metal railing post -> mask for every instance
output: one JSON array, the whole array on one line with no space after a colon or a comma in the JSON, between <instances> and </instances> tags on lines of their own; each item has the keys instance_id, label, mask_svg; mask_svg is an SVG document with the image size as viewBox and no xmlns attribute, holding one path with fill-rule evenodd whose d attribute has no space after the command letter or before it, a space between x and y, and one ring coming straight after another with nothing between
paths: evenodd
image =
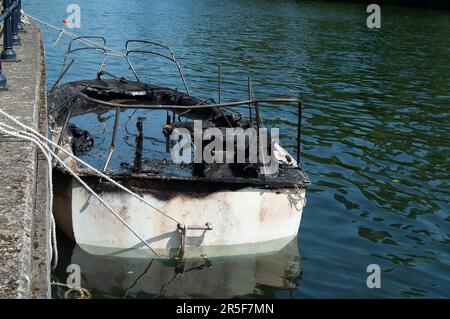
<instances>
[{"instance_id":1,"label":"metal railing post","mask_svg":"<svg viewBox=\"0 0 450 319\"><path fill-rule=\"evenodd\" d=\"M222 66L218 65L218 102L220 105L221 101L221 67Z\"/></svg>"},{"instance_id":2,"label":"metal railing post","mask_svg":"<svg viewBox=\"0 0 450 319\"><path fill-rule=\"evenodd\" d=\"M300 166L301 145L301 139L302 121L302 104L299 100L298 105L298 117L297 136L297 162Z\"/></svg>"},{"instance_id":3,"label":"metal railing post","mask_svg":"<svg viewBox=\"0 0 450 319\"><path fill-rule=\"evenodd\" d=\"M17 10L18 22L17 27L17 31L20 33L25 32L25 28L24 30L21 20L21 0L18 0L19 5Z\"/></svg>"},{"instance_id":4,"label":"metal railing post","mask_svg":"<svg viewBox=\"0 0 450 319\"><path fill-rule=\"evenodd\" d=\"M250 76L248 78L248 100L252 100L253 95L252 92L252 84ZM252 116L252 105L253 104L249 103L249 120L252 125L253 125Z\"/></svg>"},{"instance_id":5,"label":"metal railing post","mask_svg":"<svg viewBox=\"0 0 450 319\"><path fill-rule=\"evenodd\" d=\"M17 9L14 9L11 15L11 21L12 39L13 45L20 45L21 43L21 39L18 33L18 24L20 21L20 14L18 10L18 7L15 8Z\"/></svg>"},{"instance_id":6,"label":"metal railing post","mask_svg":"<svg viewBox=\"0 0 450 319\"><path fill-rule=\"evenodd\" d=\"M3 51L1 54L1 59L5 60L6 61L12 61L16 60L16 54L13 48L12 35L12 21L11 16L8 16L4 21L3 32L3 40L4 38L3 47ZM11 3L11 0L3 0L3 7L4 11L8 10Z\"/></svg>"}]
</instances>

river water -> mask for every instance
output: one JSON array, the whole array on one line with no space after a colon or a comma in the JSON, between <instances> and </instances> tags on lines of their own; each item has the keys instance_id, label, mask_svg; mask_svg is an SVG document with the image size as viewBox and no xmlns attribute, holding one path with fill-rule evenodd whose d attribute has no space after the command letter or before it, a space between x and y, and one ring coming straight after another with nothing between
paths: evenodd
<instances>
[{"instance_id":1,"label":"river water","mask_svg":"<svg viewBox=\"0 0 450 319\"><path fill-rule=\"evenodd\" d=\"M185 273L171 280L181 265L153 264L97 258L87 255L61 237L59 269L53 276L64 282L66 266L75 260L81 263L83 283L98 297L266 297L270 298L351 297L365 298L386 297L450 297L450 188L449 184L450 96L450 12L383 5L381 30L368 30L365 5L315 1L235 0L216 2L203 0L145 1L96 1L78 0L81 10L81 28L70 30L78 34L105 36L110 47L122 49L126 39L151 39L167 44L173 48L184 68L193 95L202 98L217 97L216 68L219 63L222 67L224 100L245 99L247 75L252 77L256 98L299 96L305 101L302 154L302 163L312 181L298 239L282 252L272 256L251 256L183 266ZM282 144L294 152L296 133L296 106L263 109L264 124L280 128ZM50 86L57 77L68 41L64 37L55 44L58 33L42 26L47 56L47 79ZM24 10L62 28L69 1L48 0L44 6L38 2L25 2ZM148 69L146 81L183 89L173 69L154 63L151 68L140 60L141 68ZM94 78L97 65L86 52L85 61L74 67L67 79ZM366 284L368 264L381 266L381 289L369 289ZM106 66L120 72L113 60ZM150 70L158 70L158 76L153 78Z\"/></svg>"}]
</instances>

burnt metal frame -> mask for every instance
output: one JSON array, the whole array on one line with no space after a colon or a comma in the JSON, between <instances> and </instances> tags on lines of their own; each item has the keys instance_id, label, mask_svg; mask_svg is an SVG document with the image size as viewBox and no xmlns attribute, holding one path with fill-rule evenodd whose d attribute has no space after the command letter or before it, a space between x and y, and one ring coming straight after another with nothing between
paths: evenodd
<instances>
[{"instance_id":1,"label":"burnt metal frame","mask_svg":"<svg viewBox=\"0 0 450 319\"><path fill-rule=\"evenodd\" d=\"M115 113L115 117L113 131L110 148L109 149L108 155L102 171L104 173L106 172L108 167L113 153L115 149L116 139L118 126L119 122L120 112L121 107L117 105Z\"/></svg>"},{"instance_id":2,"label":"burnt metal frame","mask_svg":"<svg viewBox=\"0 0 450 319\"><path fill-rule=\"evenodd\" d=\"M92 98L80 91L76 95L92 102L116 108L115 119L112 139L106 162L103 168L103 172L106 172L113 153L115 149L115 144L119 120L119 114L121 109L146 109L187 110L203 108L217 108L231 126L222 108L236 107L244 105L248 105L250 122L253 123L252 112L252 107L254 108L256 125L258 132L260 128L264 126L260 113L260 103L297 103L298 107L297 144L297 163L300 165L302 117L302 103L300 99L287 98L283 99L255 99L250 76L248 79L248 100L239 101L224 103L221 102L221 69L218 65L218 85L219 103L207 104L200 103L194 106L168 105L128 105L112 103ZM129 55L133 53L153 54L171 61L176 65L187 94L190 95L183 71L172 50L167 46L152 41L140 40L128 40L125 44L126 53L124 57L133 73L138 83L142 83L133 64L129 59ZM52 89L58 85L64 76L75 61L73 58L66 67L68 56L74 52L84 50L98 50L103 52L103 59L97 73L97 79L100 79L101 75L106 74L118 79L119 78L110 73L102 70L107 56L106 45L106 41L104 37L90 36L81 36L72 39L69 44L59 76ZM158 52L147 50L130 49L130 43L147 44L168 50L170 56ZM72 49L73 43L77 41L83 42L84 39L100 39L104 44L95 46L89 45ZM66 129L67 123L65 123L61 133L63 135ZM70 116L70 111L66 115L66 122ZM257 141L259 149L259 137ZM61 137L58 143L62 142ZM72 97L66 101L71 101Z\"/></svg>"},{"instance_id":3,"label":"burnt metal frame","mask_svg":"<svg viewBox=\"0 0 450 319\"><path fill-rule=\"evenodd\" d=\"M104 37L96 36L80 36L72 39L69 43L68 48L64 56L63 62L59 76L57 80L54 84L51 89L52 89L58 86L65 75L70 68L74 63L76 59L72 59L66 67L68 57L73 53L78 51L89 50L95 50L103 52L103 58L97 73L100 73L105 65L107 55L106 46L106 40ZM86 39L96 39L101 40L104 44L95 46L87 45L82 41ZM85 46L74 48L71 46L77 41L85 44Z\"/></svg>"},{"instance_id":4,"label":"burnt metal frame","mask_svg":"<svg viewBox=\"0 0 450 319\"><path fill-rule=\"evenodd\" d=\"M173 62L176 66L178 70L179 75L183 83L183 85L187 94L190 95L190 93L185 77L184 73L173 52L169 47L156 42L144 40L139 40L134 39L126 41L125 46L126 51L125 58L137 81L141 82L134 67L129 58L129 55L133 53L150 54L156 55L166 59ZM132 49L128 48L131 43L137 43L147 45L152 45L166 50L169 52L170 56L157 52L149 50Z\"/></svg>"},{"instance_id":5,"label":"burnt metal frame","mask_svg":"<svg viewBox=\"0 0 450 319\"><path fill-rule=\"evenodd\" d=\"M57 145L61 146L63 142L66 129L69 122L72 111L72 103L69 104L64 120L63 127L62 127L60 135L58 140ZM56 155L58 153L59 149L56 149L55 151Z\"/></svg>"},{"instance_id":6,"label":"burnt metal frame","mask_svg":"<svg viewBox=\"0 0 450 319\"><path fill-rule=\"evenodd\" d=\"M302 100L293 98L271 99L252 99L232 102L215 104L200 104L192 106L170 105L163 105L159 104L149 105L131 105L112 103L92 98L85 94L80 92L79 95L88 101L106 106L124 109L137 109L156 110L160 109L167 110L204 109L202 108L220 108L218 109L233 107L238 107L244 105L252 105L255 109L257 130L259 131L260 127L264 127L261 118L259 105L263 103L270 103L274 104L283 103L297 103L298 108L297 143L297 163L300 164L300 155L302 120Z\"/></svg>"},{"instance_id":7,"label":"burnt metal frame","mask_svg":"<svg viewBox=\"0 0 450 319\"><path fill-rule=\"evenodd\" d=\"M67 65L67 60L70 55L74 52L85 50L95 50L103 52L103 58L101 63L99 69L98 73L100 73L105 63L106 58L107 54L105 47L106 47L106 40L104 37L92 36L82 36L71 39L69 45L64 57L63 63L61 67L60 73L57 79L53 85L51 89L52 91L55 87L59 87L61 81L71 67L75 63L75 59L72 59ZM81 93L81 91L72 96L56 107L49 111L49 114L53 113L61 108L66 104L69 103L68 109L65 117L63 126L57 144L60 145L63 143L65 133L71 115L72 109L72 103L75 98ZM104 45L99 45L95 46L87 45L82 41L86 39L98 39L102 41ZM78 41L86 45L81 47L72 48L73 44Z\"/></svg>"}]
</instances>

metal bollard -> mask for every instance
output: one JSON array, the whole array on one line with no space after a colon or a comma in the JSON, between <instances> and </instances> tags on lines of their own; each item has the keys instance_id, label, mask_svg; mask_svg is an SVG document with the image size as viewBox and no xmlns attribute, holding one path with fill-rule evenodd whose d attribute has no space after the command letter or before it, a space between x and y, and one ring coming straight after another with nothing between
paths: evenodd
<instances>
[{"instance_id":1,"label":"metal bollard","mask_svg":"<svg viewBox=\"0 0 450 319\"><path fill-rule=\"evenodd\" d=\"M21 39L18 33L18 25L20 22L20 12L18 7L12 12L11 16L12 34L12 39L13 45L20 45L21 43Z\"/></svg>"},{"instance_id":2,"label":"metal bollard","mask_svg":"<svg viewBox=\"0 0 450 319\"><path fill-rule=\"evenodd\" d=\"M4 38L3 47L3 51L1 54L1 59L5 60L6 61L15 61L16 59L16 54L13 48L12 35L12 21L11 16L8 16L4 21L3 34L3 40ZM3 7L4 11L6 11L10 8L11 0L3 0Z\"/></svg>"},{"instance_id":3,"label":"metal bollard","mask_svg":"<svg viewBox=\"0 0 450 319\"><path fill-rule=\"evenodd\" d=\"M21 0L18 0L19 5L18 8L17 13L18 17L18 21L17 28L18 32L21 33L25 32L25 30L22 23L21 22Z\"/></svg>"}]
</instances>

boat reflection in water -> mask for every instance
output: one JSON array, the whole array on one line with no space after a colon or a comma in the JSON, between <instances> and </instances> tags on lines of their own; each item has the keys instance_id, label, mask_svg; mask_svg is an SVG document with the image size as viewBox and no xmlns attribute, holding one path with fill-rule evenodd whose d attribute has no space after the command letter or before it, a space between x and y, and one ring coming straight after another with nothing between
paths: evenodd
<instances>
[{"instance_id":1,"label":"boat reflection in water","mask_svg":"<svg viewBox=\"0 0 450 319\"><path fill-rule=\"evenodd\" d=\"M291 290L295 288L301 276L300 257L298 253L297 238L294 238L290 243L277 253L260 255L249 255L233 257L189 259L183 261L163 259L137 259L90 255L78 246L74 248L70 263L79 265L81 270L81 286L89 290L95 298L234 298L239 297L274 298L277 291L282 290Z\"/></svg>"}]
</instances>

